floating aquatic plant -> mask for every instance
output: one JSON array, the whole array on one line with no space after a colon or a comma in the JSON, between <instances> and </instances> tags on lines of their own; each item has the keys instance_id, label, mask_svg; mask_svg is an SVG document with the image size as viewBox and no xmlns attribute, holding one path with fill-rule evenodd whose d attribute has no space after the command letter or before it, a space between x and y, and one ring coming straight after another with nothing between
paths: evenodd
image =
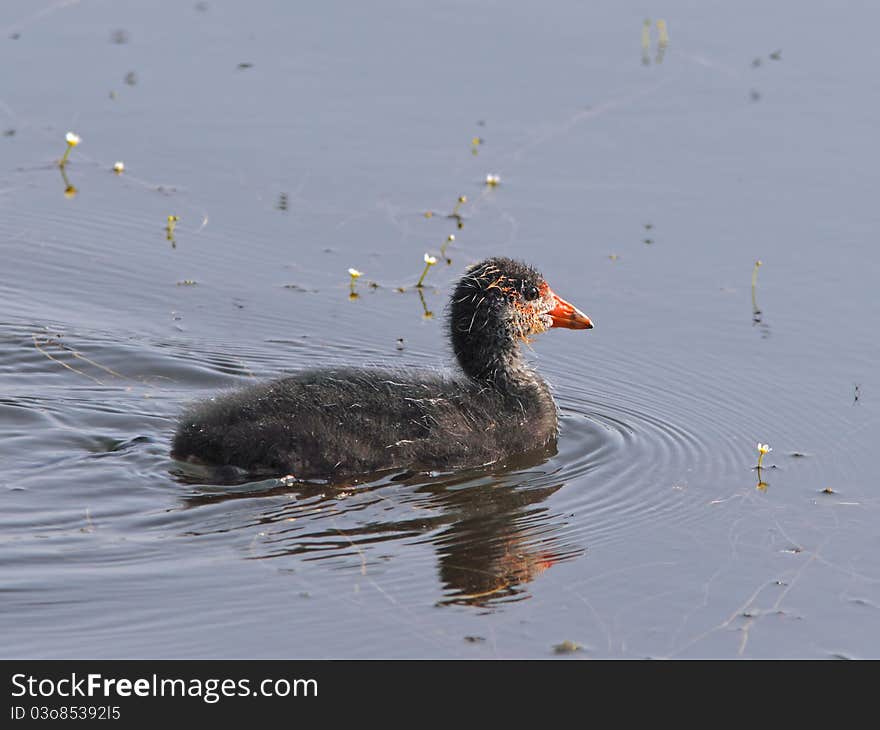
<instances>
[{"instance_id":1,"label":"floating aquatic plant","mask_svg":"<svg viewBox=\"0 0 880 730\"><path fill-rule=\"evenodd\" d=\"M759 442L757 444L758 455L757 474L758 481L756 487L760 491L766 491L769 485L764 481L762 473L763 465L763 457L773 449L767 444L763 444Z\"/></svg>"},{"instance_id":2,"label":"floating aquatic plant","mask_svg":"<svg viewBox=\"0 0 880 730\"><path fill-rule=\"evenodd\" d=\"M657 53L655 59L655 64L661 64L663 60L669 41L668 31L665 20L657 20L658 38L658 42Z\"/></svg>"},{"instance_id":3,"label":"floating aquatic plant","mask_svg":"<svg viewBox=\"0 0 880 730\"><path fill-rule=\"evenodd\" d=\"M471 151L473 155L477 155L479 146L485 141L481 138L476 136L471 139Z\"/></svg>"},{"instance_id":4,"label":"floating aquatic plant","mask_svg":"<svg viewBox=\"0 0 880 730\"><path fill-rule=\"evenodd\" d=\"M446 257L446 250L449 244L453 243L455 240L455 234L449 234L446 240L440 249L441 257Z\"/></svg>"},{"instance_id":5,"label":"floating aquatic plant","mask_svg":"<svg viewBox=\"0 0 880 730\"><path fill-rule=\"evenodd\" d=\"M423 282L430 268L437 263L436 257L432 256L426 252L424 256L425 267L416 285L417 288L421 289L423 285Z\"/></svg>"},{"instance_id":6,"label":"floating aquatic plant","mask_svg":"<svg viewBox=\"0 0 880 730\"><path fill-rule=\"evenodd\" d=\"M426 320L432 319L434 315L433 311L429 310L424 294L423 289L419 287L418 292L423 309L422 318Z\"/></svg>"},{"instance_id":7,"label":"floating aquatic plant","mask_svg":"<svg viewBox=\"0 0 880 730\"><path fill-rule=\"evenodd\" d=\"M70 131L66 133L65 138L67 146L63 155L58 164L63 168L66 164L70 153L72 149L80 144L81 138L73 132Z\"/></svg>"},{"instance_id":8,"label":"floating aquatic plant","mask_svg":"<svg viewBox=\"0 0 880 730\"><path fill-rule=\"evenodd\" d=\"M758 271L762 264L762 260L756 260L754 266L752 276L751 291L754 321L757 323L761 321L761 311L757 305L756 296L756 292Z\"/></svg>"},{"instance_id":9,"label":"floating aquatic plant","mask_svg":"<svg viewBox=\"0 0 880 730\"><path fill-rule=\"evenodd\" d=\"M763 466L763 457L768 453L772 451L772 448L767 444L763 444L759 442L757 444L757 449L759 454L758 459L758 469L760 470Z\"/></svg>"},{"instance_id":10,"label":"floating aquatic plant","mask_svg":"<svg viewBox=\"0 0 880 730\"><path fill-rule=\"evenodd\" d=\"M658 44L660 48L665 48L669 43L669 38L667 25L665 20L659 19L656 24L658 31Z\"/></svg>"},{"instance_id":11,"label":"floating aquatic plant","mask_svg":"<svg viewBox=\"0 0 880 730\"><path fill-rule=\"evenodd\" d=\"M176 247L174 235L175 228L178 221L179 221L179 217L175 215L167 215L166 234L166 240L171 241L173 246Z\"/></svg>"},{"instance_id":12,"label":"floating aquatic plant","mask_svg":"<svg viewBox=\"0 0 880 730\"><path fill-rule=\"evenodd\" d=\"M756 260L753 270L752 279L752 284L753 302L754 300L754 294L756 289L758 272L759 268L763 265L761 260Z\"/></svg>"},{"instance_id":13,"label":"floating aquatic plant","mask_svg":"<svg viewBox=\"0 0 880 730\"><path fill-rule=\"evenodd\" d=\"M64 166L60 166L60 171L65 188L64 189L64 195L68 198L72 198L78 193L78 189L71 183L68 177Z\"/></svg>"},{"instance_id":14,"label":"floating aquatic plant","mask_svg":"<svg viewBox=\"0 0 880 730\"><path fill-rule=\"evenodd\" d=\"M468 199L464 194L457 199L457 202L452 212L447 217L452 218L457 221L457 228L462 230L463 226L463 222L462 217L459 211L462 205L466 203Z\"/></svg>"},{"instance_id":15,"label":"floating aquatic plant","mask_svg":"<svg viewBox=\"0 0 880 730\"><path fill-rule=\"evenodd\" d=\"M360 271L354 268L349 268L348 273L350 277L350 291L349 298L352 300L357 299L359 296L355 290L356 281L364 274Z\"/></svg>"}]
</instances>

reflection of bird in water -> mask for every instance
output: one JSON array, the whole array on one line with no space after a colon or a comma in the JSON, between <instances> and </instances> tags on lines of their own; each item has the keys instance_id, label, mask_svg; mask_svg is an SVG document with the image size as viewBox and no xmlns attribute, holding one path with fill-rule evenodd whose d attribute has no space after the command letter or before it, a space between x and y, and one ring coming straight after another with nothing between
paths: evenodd
<instances>
[{"instance_id":1,"label":"reflection of bird in water","mask_svg":"<svg viewBox=\"0 0 880 730\"><path fill-rule=\"evenodd\" d=\"M549 388L521 355L519 343L552 327L587 329L593 327L589 317L556 295L536 269L506 258L493 258L471 267L455 288L450 307L451 342L460 368L458 374L362 369L311 370L213 399L192 409L183 417L173 441L172 455L179 460L220 468L226 479L249 474L293 475L298 479L344 479L360 474L392 469L448 470L485 465L556 442L558 413Z\"/></svg>"},{"instance_id":2,"label":"reflection of bird in water","mask_svg":"<svg viewBox=\"0 0 880 730\"><path fill-rule=\"evenodd\" d=\"M293 557L314 561L346 556L368 576L373 571L372 548L383 554L383 566L392 542L431 543L437 552L443 595L440 605L469 605L488 607L503 601L528 599L529 594L521 587L555 564L580 556L584 549L559 537L566 526L566 518L541 504L563 484L540 485L548 480L543 474L526 470L538 467L557 452L550 446L504 463L503 471L471 470L441 477L405 474L364 486L338 500L339 491L324 486L300 484L264 492L266 496L295 495L296 499L280 507L274 498L256 515L248 511L247 524L259 523L266 537L248 547L255 559L278 559ZM226 490L187 498L189 508L235 499L253 500L255 493ZM378 520L370 505L380 509ZM226 523L217 529L228 531L231 527Z\"/></svg>"},{"instance_id":3,"label":"reflection of bird in water","mask_svg":"<svg viewBox=\"0 0 880 730\"><path fill-rule=\"evenodd\" d=\"M562 527L558 522L554 526L548 508L537 506L562 486L556 485L542 488L501 488L463 496L470 502L477 501L477 506L469 504L459 519L451 523L436 539L440 559L440 576L448 595L441 603L487 606L500 600L521 600L528 597L522 587L556 563L581 554L581 549L559 544L551 526Z\"/></svg>"}]
</instances>

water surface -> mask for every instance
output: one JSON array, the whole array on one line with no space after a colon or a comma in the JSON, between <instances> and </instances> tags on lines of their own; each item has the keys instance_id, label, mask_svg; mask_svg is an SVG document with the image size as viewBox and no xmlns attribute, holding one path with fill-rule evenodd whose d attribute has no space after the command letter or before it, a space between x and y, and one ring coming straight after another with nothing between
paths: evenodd
<instances>
[{"instance_id":1,"label":"water surface","mask_svg":"<svg viewBox=\"0 0 880 730\"><path fill-rule=\"evenodd\" d=\"M880 513L875 446L880 436L877 167L873 158L880 106L873 51L880 10L868 3L826 9L795 4L667 3L670 44L661 54L654 28L646 55L640 45L644 8L613 3L302 3L38 2L7 0L0 11L0 61L7 70L0 97L0 655L15 657L555 657L554 646L568 640L583 647L573 657L875 657L880 655ZM534 344L535 364L553 385L562 421L557 452L472 473L384 475L345 489L265 481L232 487L191 481L167 455L176 419L185 404L257 379L324 364L436 367L448 357L443 316L447 292L466 265L489 255L522 257L542 269L554 289L592 316L595 331L547 333ZM413 288L426 250L436 253L451 232L457 237L421 298ZM57 165L68 129L83 137L62 175ZM760 476L755 470L758 440L773 445ZM365 271L350 299L347 268ZM447 217L462 194L462 229ZM168 215L180 216L171 242L164 229ZM482 184L488 172L502 177L496 189Z\"/></svg>"}]
</instances>

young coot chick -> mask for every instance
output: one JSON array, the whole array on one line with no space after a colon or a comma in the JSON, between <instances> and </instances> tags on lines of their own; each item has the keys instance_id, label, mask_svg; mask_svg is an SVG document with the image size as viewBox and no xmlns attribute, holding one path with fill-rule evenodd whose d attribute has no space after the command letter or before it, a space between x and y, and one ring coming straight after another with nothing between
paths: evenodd
<instances>
[{"instance_id":1,"label":"young coot chick","mask_svg":"<svg viewBox=\"0 0 880 730\"><path fill-rule=\"evenodd\" d=\"M184 415L173 440L172 457L182 461L241 470L254 474L294 475L298 479L336 479L389 469L445 470L486 465L518 453L546 447L557 435L557 410L548 386L523 358L518 345L552 327L587 330L594 325L584 313L555 294L539 272L524 263L497 256L470 267L454 289L449 314L451 342L460 370L449 374L395 370L343 368L310 370L207 400Z\"/></svg>"}]
</instances>

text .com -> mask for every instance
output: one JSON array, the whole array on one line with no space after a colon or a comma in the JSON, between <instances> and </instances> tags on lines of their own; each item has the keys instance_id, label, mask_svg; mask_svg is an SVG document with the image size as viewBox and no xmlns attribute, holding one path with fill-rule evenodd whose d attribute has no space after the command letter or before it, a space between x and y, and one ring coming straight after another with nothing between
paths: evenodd
<instances>
[{"instance_id":1,"label":"text .com","mask_svg":"<svg viewBox=\"0 0 880 730\"><path fill-rule=\"evenodd\" d=\"M75 673L60 679L40 678L20 673L12 675L12 697L49 698L63 698L96 697L109 698L146 697L186 697L199 698L208 703L215 703L225 697L316 697L318 692L317 679L301 679L269 678L253 682L249 679L199 679L161 678L154 674L150 677L130 678L106 677L97 673L82 675Z\"/></svg>"}]
</instances>

